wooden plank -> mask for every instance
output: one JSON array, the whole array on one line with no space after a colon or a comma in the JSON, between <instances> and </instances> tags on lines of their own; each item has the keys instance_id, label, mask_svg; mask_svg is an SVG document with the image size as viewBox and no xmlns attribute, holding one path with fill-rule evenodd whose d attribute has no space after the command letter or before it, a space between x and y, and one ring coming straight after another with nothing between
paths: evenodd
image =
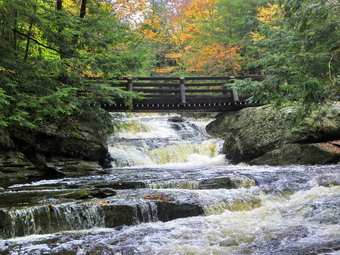
<instances>
[{"instance_id":1,"label":"wooden plank","mask_svg":"<svg viewBox=\"0 0 340 255\"><path fill-rule=\"evenodd\" d=\"M218 86L222 86L226 84L226 82L222 83L221 83L215 82L217 83L186 83L186 87L203 87Z\"/></svg>"},{"instance_id":2,"label":"wooden plank","mask_svg":"<svg viewBox=\"0 0 340 255\"><path fill-rule=\"evenodd\" d=\"M155 89L143 88L145 89L138 88L134 88L135 93L136 92L151 93L159 93L157 94L166 93L178 93L179 91L179 89Z\"/></svg>"},{"instance_id":3,"label":"wooden plank","mask_svg":"<svg viewBox=\"0 0 340 255\"><path fill-rule=\"evenodd\" d=\"M203 100L205 101L200 100L188 99L187 102L187 104L198 104L202 105L206 104L207 105L217 103L233 103L232 101L220 99L215 99Z\"/></svg>"},{"instance_id":4,"label":"wooden plank","mask_svg":"<svg viewBox=\"0 0 340 255\"><path fill-rule=\"evenodd\" d=\"M179 87L179 83L150 83L152 82L148 83L144 82L145 83L139 82L134 82L134 87Z\"/></svg>"},{"instance_id":5,"label":"wooden plank","mask_svg":"<svg viewBox=\"0 0 340 255\"><path fill-rule=\"evenodd\" d=\"M175 96L179 94L171 95L160 95L162 94L154 95L150 94L147 94L143 95L143 97L148 98L160 98L165 99L173 97L177 97Z\"/></svg>"},{"instance_id":6,"label":"wooden plank","mask_svg":"<svg viewBox=\"0 0 340 255\"><path fill-rule=\"evenodd\" d=\"M204 102L207 100L212 100L210 99L219 100L229 100L233 102L233 100L231 98L227 97L187 97L188 100L195 100L199 101Z\"/></svg>"},{"instance_id":7,"label":"wooden plank","mask_svg":"<svg viewBox=\"0 0 340 255\"><path fill-rule=\"evenodd\" d=\"M149 80L151 81L160 80L168 81L171 80L169 81L174 80L180 80L180 78L178 77L136 77L132 79L135 81L144 81Z\"/></svg>"},{"instance_id":8,"label":"wooden plank","mask_svg":"<svg viewBox=\"0 0 340 255\"><path fill-rule=\"evenodd\" d=\"M161 104L159 105L164 104L178 104L180 103L178 99L168 100L167 101L159 99L148 99L150 100L139 101L138 104Z\"/></svg>"},{"instance_id":9,"label":"wooden plank","mask_svg":"<svg viewBox=\"0 0 340 255\"><path fill-rule=\"evenodd\" d=\"M221 89L186 89L186 94L189 93L206 93L204 92L213 93L220 93L227 92L227 90Z\"/></svg>"}]
</instances>

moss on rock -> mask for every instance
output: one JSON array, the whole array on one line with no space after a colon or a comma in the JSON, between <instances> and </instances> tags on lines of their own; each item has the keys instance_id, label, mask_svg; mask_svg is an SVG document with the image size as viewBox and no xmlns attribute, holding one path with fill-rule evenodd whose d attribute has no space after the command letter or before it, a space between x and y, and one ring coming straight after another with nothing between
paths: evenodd
<instances>
[{"instance_id":1,"label":"moss on rock","mask_svg":"<svg viewBox=\"0 0 340 255\"><path fill-rule=\"evenodd\" d=\"M235 112L229 112L218 116L216 120L210 123L207 127L207 132L214 137L222 138L225 141L223 150L229 160L236 163L245 162L256 164L283 165L290 164L319 164L334 163L339 161L338 153L321 148L312 144L323 141L336 140L340 139L340 103L330 106L318 112L314 112L298 123L295 122L295 110L291 108L285 108L278 111L271 106L266 106L255 108L248 108Z\"/></svg>"}]
</instances>

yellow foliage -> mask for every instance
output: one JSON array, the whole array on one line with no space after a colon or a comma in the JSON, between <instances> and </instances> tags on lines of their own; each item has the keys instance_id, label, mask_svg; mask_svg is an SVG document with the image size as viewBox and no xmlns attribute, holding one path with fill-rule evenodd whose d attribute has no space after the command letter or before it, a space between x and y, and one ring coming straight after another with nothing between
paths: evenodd
<instances>
[{"instance_id":1,"label":"yellow foliage","mask_svg":"<svg viewBox=\"0 0 340 255\"><path fill-rule=\"evenodd\" d=\"M166 59L167 58L174 59L178 59L182 57L184 55L181 53L167 53L169 54L165 54Z\"/></svg>"},{"instance_id":2,"label":"yellow foliage","mask_svg":"<svg viewBox=\"0 0 340 255\"><path fill-rule=\"evenodd\" d=\"M265 37L258 32L252 32L251 35L252 40L256 42L259 41L263 40Z\"/></svg>"},{"instance_id":3,"label":"yellow foliage","mask_svg":"<svg viewBox=\"0 0 340 255\"><path fill-rule=\"evenodd\" d=\"M241 64L242 59L239 53L240 45L227 45L220 43L213 43L213 44L202 48L200 51L195 54L188 60L189 64L187 71L203 73L207 75L216 74L233 74L241 69L240 62Z\"/></svg>"},{"instance_id":4,"label":"yellow foliage","mask_svg":"<svg viewBox=\"0 0 340 255\"><path fill-rule=\"evenodd\" d=\"M167 67L161 68L155 70L156 73L169 73L173 71L176 67L172 66Z\"/></svg>"},{"instance_id":5,"label":"yellow foliage","mask_svg":"<svg viewBox=\"0 0 340 255\"><path fill-rule=\"evenodd\" d=\"M268 24L272 23L280 19L280 14L282 13L282 9L281 8L278 4L274 4L268 3L267 6L257 8L258 13L257 13L256 17L261 23ZM254 32L252 33L251 34L252 40L256 43L264 39L265 37L259 32ZM269 29L280 29L280 27L278 26L273 26ZM265 28L268 29L270 28Z\"/></svg>"},{"instance_id":6,"label":"yellow foliage","mask_svg":"<svg viewBox=\"0 0 340 255\"><path fill-rule=\"evenodd\" d=\"M1 66L0 67L0 72L1 72L13 73L14 75L15 71L7 69Z\"/></svg>"},{"instance_id":7,"label":"yellow foliage","mask_svg":"<svg viewBox=\"0 0 340 255\"><path fill-rule=\"evenodd\" d=\"M94 73L90 70L83 70L82 72L84 77L98 77L96 78L100 77L104 77L104 73Z\"/></svg>"},{"instance_id":8,"label":"yellow foliage","mask_svg":"<svg viewBox=\"0 0 340 255\"><path fill-rule=\"evenodd\" d=\"M267 6L263 7L259 7L258 10L257 18L260 22L268 24L269 23L271 23L277 19L277 14L278 14L280 9L279 5L269 3Z\"/></svg>"}]
</instances>

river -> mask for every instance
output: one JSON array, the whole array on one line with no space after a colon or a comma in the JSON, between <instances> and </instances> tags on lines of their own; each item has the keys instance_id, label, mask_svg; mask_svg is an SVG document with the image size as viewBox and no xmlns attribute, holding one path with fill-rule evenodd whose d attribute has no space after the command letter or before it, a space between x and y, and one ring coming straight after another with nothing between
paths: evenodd
<instances>
[{"instance_id":1,"label":"river","mask_svg":"<svg viewBox=\"0 0 340 255\"><path fill-rule=\"evenodd\" d=\"M190 119L179 116L161 115L116 115L115 120L122 128L108 140L111 155L112 167L95 174L91 171L87 175L50 180L38 180L28 183L5 186L0 192L0 254L64 254L115 254L119 255L142 254L176 254L180 255L195 254L259 254L263 255L278 254L296 255L315 254L340 254L340 165L303 166L299 165L276 167L267 166L231 165L221 152L222 141L209 138L203 129L210 119Z\"/></svg>"}]
</instances>

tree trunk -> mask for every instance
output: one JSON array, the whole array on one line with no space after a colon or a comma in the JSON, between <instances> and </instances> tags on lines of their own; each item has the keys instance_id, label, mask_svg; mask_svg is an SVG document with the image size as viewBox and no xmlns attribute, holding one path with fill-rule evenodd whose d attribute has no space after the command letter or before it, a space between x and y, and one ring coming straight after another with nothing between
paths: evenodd
<instances>
[{"instance_id":1,"label":"tree trunk","mask_svg":"<svg viewBox=\"0 0 340 255\"><path fill-rule=\"evenodd\" d=\"M14 13L14 29L16 30L13 30L13 48L16 55L17 53L17 33L14 31L17 30L17 23L18 13L16 10Z\"/></svg>"},{"instance_id":2,"label":"tree trunk","mask_svg":"<svg viewBox=\"0 0 340 255\"><path fill-rule=\"evenodd\" d=\"M81 19L85 17L86 13L87 4L87 0L83 0L81 1L80 14L79 16ZM75 35L73 39L73 43L75 46L78 42L78 37L80 36L76 35Z\"/></svg>"},{"instance_id":3,"label":"tree trunk","mask_svg":"<svg viewBox=\"0 0 340 255\"><path fill-rule=\"evenodd\" d=\"M63 9L63 5L61 4L63 4L63 0L57 0L56 7L57 10L62 10Z\"/></svg>"},{"instance_id":4,"label":"tree trunk","mask_svg":"<svg viewBox=\"0 0 340 255\"><path fill-rule=\"evenodd\" d=\"M31 36L32 29L33 27L33 23L31 22L29 26L29 29L27 35L27 39L25 52L24 61L26 61L28 57L29 52L29 48Z\"/></svg>"},{"instance_id":5,"label":"tree trunk","mask_svg":"<svg viewBox=\"0 0 340 255\"><path fill-rule=\"evenodd\" d=\"M80 18L84 18L86 14L87 2L87 0L82 0L81 5L80 14Z\"/></svg>"},{"instance_id":6,"label":"tree trunk","mask_svg":"<svg viewBox=\"0 0 340 255\"><path fill-rule=\"evenodd\" d=\"M57 44L59 44L60 58L62 59L66 57L64 52L65 48L65 41L64 43L62 32L63 28L61 27L60 26L57 30L58 36L58 41L61 42ZM63 9L63 0L56 0L56 10L58 11L62 11ZM58 17L59 19L61 18L59 17Z\"/></svg>"}]
</instances>

